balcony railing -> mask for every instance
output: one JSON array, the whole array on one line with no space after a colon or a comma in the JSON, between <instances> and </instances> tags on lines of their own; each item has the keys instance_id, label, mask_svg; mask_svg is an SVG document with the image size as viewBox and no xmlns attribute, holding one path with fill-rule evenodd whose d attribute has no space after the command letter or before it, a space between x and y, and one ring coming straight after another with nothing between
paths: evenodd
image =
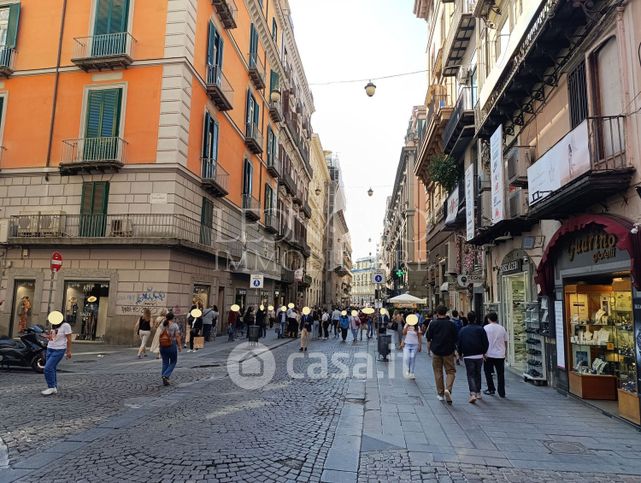
<instances>
[{"instance_id":1,"label":"balcony railing","mask_svg":"<svg viewBox=\"0 0 641 483\"><path fill-rule=\"evenodd\" d=\"M237 27L236 19L237 15L237 7L234 0L212 0L212 3L215 7L219 17L221 21L226 29L232 29Z\"/></svg>"},{"instance_id":2,"label":"balcony railing","mask_svg":"<svg viewBox=\"0 0 641 483\"><path fill-rule=\"evenodd\" d=\"M247 219L251 221L258 221L260 218L260 205L259 201L250 194L242 194L242 201L243 211Z\"/></svg>"},{"instance_id":3,"label":"balcony railing","mask_svg":"<svg viewBox=\"0 0 641 483\"><path fill-rule=\"evenodd\" d=\"M274 177L279 177L281 172L280 161L276 156L272 156L267 158L267 170L270 175Z\"/></svg>"},{"instance_id":4,"label":"balcony railing","mask_svg":"<svg viewBox=\"0 0 641 483\"><path fill-rule=\"evenodd\" d=\"M201 158L202 172L201 176L204 188L215 196L221 197L228 195L229 174L221 167L216 159L210 158Z\"/></svg>"},{"instance_id":5,"label":"balcony railing","mask_svg":"<svg viewBox=\"0 0 641 483\"><path fill-rule=\"evenodd\" d=\"M308 219L311 219L312 213L311 208L308 201L306 199L302 207L302 210L305 215Z\"/></svg>"},{"instance_id":6,"label":"balcony railing","mask_svg":"<svg viewBox=\"0 0 641 483\"><path fill-rule=\"evenodd\" d=\"M107 169L117 170L122 167L125 161L125 152L127 143L122 138L116 137L97 137L93 138L85 138L69 140L63 140L63 146L60 167L61 171L68 171L73 172L78 171L98 169L103 170Z\"/></svg>"},{"instance_id":7,"label":"balcony railing","mask_svg":"<svg viewBox=\"0 0 641 483\"><path fill-rule=\"evenodd\" d=\"M135 40L132 35L127 32L120 32L118 33L105 34L88 37L75 38L75 43L72 58L72 62L80 67L84 70L95 70L121 68L129 66L133 61L133 47Z\"/></svg>"},{"instance_id":8,"label":"balcony railing","mask_svg":"<svg viewBox=\"0 0 641 483\"><path fill-rule=\"evenodd\" d=\"M281 271L281 282L288 284L293 284L294 282L295 271L291 269L282 266Z\"/></svg>"},{"instance_id":9,"label":"balcony railing","mask_svg":"<svg viewBox=\"0 0 641 483\"><path fill-rule=\"evenodd\" d=\"M234 239L223 239L215 229L204 225L198 220L179 214L102 214L72 215L60 213L56 214L28 214L11 216L9 223L9 238L11 242L81 245L86 244L88 238L92 239L92 243L125 245L138 244L173 244L184 245L211 253L225 252L234 257L240 257L240 243Z\"/></svg>"},{"instance_id":10,"label":"balcony railing","mask_svg":"<svg viewBox=\"0 0 641 483\"><path fill-rule=\"evenodd\" d=\"M279 229L278 228L278 211L273 208L269 208L264 210L265 222L265 230L271 233L278 233Z\"/></svg>"},{"instance_id":11,"label":"balcony railing","mask_svg":"<svg viewBox=\"0 0 641 483\"><path fill-rule=\"evenodd\" d=\"M8 77L13 74L14 70L14 65L15 49L10 47L0 47L0 77Z\"/></svg>"},{"instance_id":12,"label":"balcony railing","mask_svg":"<svg viewBox=\"0 0 641 483\"><path fill-rule=\"evenodd\" d=\"M259 129L257 124L251 123L246 123L246 130L245 143L252 153L259 154L263 152L263 140L262 135Z\"/></svg>"},{"instance_id":13,"label":"balcony railing","mask_svg":"<svg viewBox=\"0 0 641 483\"><path fill-rule=\"evenodd\" d=\"M233 95L234 91L225 75L224 75L220 66L216 65L207 65L207 78L206 82L207 94L213 101L220 111L225 111L233 109Z\"/></svg>"},{"instance_id":14,"label":"balcony railing","mask_svg":"<svg viewBox=\"0 0 641 483\"><path fill-rule=\"evenodd\" d=\"M269 106L269 113L271 117L274 122L281 122L283 119L282 106L281 102L278 102L270 101Z\"/></svg>"},{"instance_id":15,"label":"balcony railing","mask_svg":"<svg viewBox=\"0 0 641 483\"><path fill-rule=\"evenodd\" d=\"M293 195L292 202L300 206L304 205L303 204L303 197L302 192L300 189L296 189Z\"/></svg>"},{"instance_id":16,"label":"balcony railing","mask_svg":"<svg viewBox=\"0 0 641 483\"><path fill-rule=\"evenodd\" d=\"M296 186L294 181L290 174L286 172L284 172L279 179L279 183L284 186L288 193L293 196L295 194L296 190Z\"/></svg>"},{"instance_id":17,"label":"balcony railing","mask_svg":"<svg viewBox=\"0 0 641 483\"><path fill-rule=\"evenodd\" d=\"M443 76L455 76L458 71L471 38L474 32L475 24L476 20L473 15L476 0L456 0L455 10L453 16L444 46L443 63Z\"/></svg>"},{"instance_id":18,"label":"balcony railing","mask_svg":"<svg viewBox=\"0 0 641 483\"><path fill-rule=\"evenodd\" d=\"M461 149L464 149L467 141L472 137L474 130L474 112L473 97L476 88L468 87L461 88L461 90L451 116L443 131L442 137L445 152L456 157L460 154Z\"/></svg>"},{"instance_id":19,"label":"balcony railing","mask_svg":"<svg viewBox=\"0 0 641 483\"><path fill-rule=\"evenodd\" d=\"M265 89L265 68L257 52L250 52L248 55L248 67L249 75L257 90Z\"/></svg>"}]
</instances>

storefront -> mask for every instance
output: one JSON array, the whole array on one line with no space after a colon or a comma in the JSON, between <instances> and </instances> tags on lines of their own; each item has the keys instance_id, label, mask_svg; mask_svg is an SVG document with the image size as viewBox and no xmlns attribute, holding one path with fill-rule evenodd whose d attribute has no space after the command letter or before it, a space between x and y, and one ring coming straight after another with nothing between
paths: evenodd
<instances>
[{"instance_id":1,"label":"storefront","mask_svg":"<svg viewBox=\"0 0 641 483\"><path fill-rule=\"evenodd\" d=\"M639 379L638 365L641 361L641 294L639 285L641 273L641 241L638 235L630 233L633 224L625 219L609 215L586 215L567 220L550 242L538 269L537 280L544 295L548 295L554 306L556 361L557 385L576 396L589 401L606 411L641 425L640 404L638 395Z\"/></svg>"},{"instance_id":2,"label":"storefront","mask_svg":"<svg viewBox=\"0 0 641 483\"><path fill-rule=\"evenodd\" d=\"M526 316L529 305L536 301L534 282L534 267L525 251L516 249L507 254L504 258L500 267L498 276L500 295L500 320L508 333L508 351L506 361L509 367L520 373L526 373L534 366L538 366L537 362L544 360L542 349L536 347L526 325Z\"/></svg>"},{"instance_id":3,"label":"storefront","mask_svg":"<svg viewBox=\"0 0 641 483\"><path fill-rule=\"evenodd\" d=\"M109 302L109 281L77 280L71 281L65 280L64 285L64 297L62 310L66 322L70 324L78 340L95 340L104 338L107 327L107 317Z\"/></svg>"}]
</instances>

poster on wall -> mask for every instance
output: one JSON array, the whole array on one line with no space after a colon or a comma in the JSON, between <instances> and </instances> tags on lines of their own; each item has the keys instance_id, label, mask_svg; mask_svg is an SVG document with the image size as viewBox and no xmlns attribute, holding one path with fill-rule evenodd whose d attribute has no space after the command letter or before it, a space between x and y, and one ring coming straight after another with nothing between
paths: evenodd
<instances>
[{"instance_id":1,"label":"poster on wall","mask_svg":"<svg viewBox=\"0 0 641 483\"><path fill-rule=\"evenodd\" d=\"M505 184L503 152L503 129L501 124L492 135L490 139L491 190L492 213L491 222L495 224L505 219Z\"/></svg>"},{"instance_id":2,"label":"poster on wall","mask_svg":"<svg viewBox=\"0 0 641 483\"><path fill-rule=\"evenodd\" d=\"M556 339L557 361L557 366L560 368L565 369L565 353L564 330L564 324L563 301L555 301L554 305L555 311L555 323Z\"/></svg>"},{"instance_id":3,"label":"poster on wall","mask_svg":"<svg viewBox=\"0 0 641 483\"><path fill-rule=\"evenodd\" d=\"M585 120L550 149L527 170L529 203L531 206L544 199L552 193L573 180L590 169L590 158L588 150L588 131L587 120Z\"/></svg>"},{"instance_id":4,"label":"poster on wall","mask_svg":"<svg viewBox=\"0 0 641 483\"><path fill-rule=\"evenodd\" d=\"M475 234L475 224L474 215L475 211L474 198L474 165L469 165L465 172L465 192L466 214L466 240L468 241L474 238Z\"/></svg>"},{"instance_id":5,"label":"poster on wall","mask_svg":"<svg viewBox=\"0 0 641 483\"><path fill-rule=\"evenodd\" d=\"M450 224L455 223L458 214L459 204L459 192L456 188L450 195L447 200L447 214L445 222L446 224Z\"/></svg>"}]
</instances>

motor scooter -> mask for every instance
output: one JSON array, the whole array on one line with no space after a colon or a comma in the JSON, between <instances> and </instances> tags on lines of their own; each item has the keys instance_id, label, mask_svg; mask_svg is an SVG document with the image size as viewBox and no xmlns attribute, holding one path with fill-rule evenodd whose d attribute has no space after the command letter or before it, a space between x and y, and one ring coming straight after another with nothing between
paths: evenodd
<instances>
[{"instance_id":1,"label":"motor scooter","mask_svg":"<svg viewBox=\"0 0 641 483\"><path fill-rule=\"evenodd\" d=\"M31 367L36 373L43 373L45 365L48 340L44 333L44 329L40 326L36 325L28 328L19 337L19 339L5 338L0 338L0 367L8 368L12 366L25 367Z\"/></svg>"}]
</instances>

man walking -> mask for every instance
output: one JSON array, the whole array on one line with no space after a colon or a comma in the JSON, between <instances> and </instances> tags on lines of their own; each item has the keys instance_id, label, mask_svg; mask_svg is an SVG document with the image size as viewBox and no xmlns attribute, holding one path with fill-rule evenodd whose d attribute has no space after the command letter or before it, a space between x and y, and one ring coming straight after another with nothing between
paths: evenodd
<instances>
[{"instance_id":1,"label":"man walking","mask_svg":"<svg viewBox=\"0 0 641 483\"><path fill-rule=\"evenodd\" d=\"M452 310L451 313L451 320L454 324L456 328L457 332L457 337L460 332L463 326L463 324L460 318L459 319L459 314L457 310ZM460 361L458 357L456 359L456 364L460 366Z\"/></svg>"},{"instance_id":2,"label":"man walking","mask_svg":"<svg viewBox=\"0 0 641 483\"><path fill-rule=\"evenodd\" d=\"M339 328L339 323L341 316L341 311L335 306L333 311L332 314L332 323L334 335L334 338L338 338Z\"/></svg>"},{"instance_id":3,"label":"man walking","mask_svg":"<svg viewBox=\"0 0 641 483\"><path fill-rule=\"evenodd\" d=\"M498 324L498 315L494 312L488 313L488 324L484 328L487 334L489 345L485 359L484 370L486 379L487 389L483 392L488 395L494 395L497 389L494 384L493 375L494 368L496 368L497 378L498 393L501 398L505 398L505 388L504 365L507 349L508 336L506 331L502 326Z\"/></svg>"},{"instance_id":4,"label":"man walking","mask_svg":"<svg viewBox=\"0 0 641 483\"><path fill-rule=\"evenodd\" d=\"M327 340L329 336L329 331L330 315L328 311L327 310L323 310L322 317L322 338L323 340Z\"/></svg>"},{"instance_id":5,"label":"man walking","mask_svg":"<svg viewBox=\"0 0 641 483\"><path fill-rule=\"evenodd\" d=\"M434 373L438 399L441 401L445 400L448 404L452 404L452 397L451 392L455 380L456 372L455 360L456 356L457 333L456 327L447 315L447 308L444 306L439 306L436 311L436 319L430 323L427 334L428 354L432 352L432 365ZM443 369L445 369L446 377L446 384L444 385Z\"/></svg>"},{"instance_id":6,"label":"man walking","mask_svg":"<svg viewBox=\"0 0 641 483\"><path fill-rule=\"evenodd\" d=\"M484 354L487 352L489 345L487 334L483 328L476 323L476 314L473 312L468 312L468 324L459 331L458 341L459 351L464 361L466 368L470 397L468 402L474 404L477 400L481 398L481 372Z\"/></svg>"},{"instance_id":7,"label":"man walking","mask_svg":"<svg viewBox=\"0 0 641 483\"><path fill-rule=\"evenodd\" d=\"M202 315L203 329L203 335L206 343L210 341L211 334L214 321L214 311L211 307L204 310Z\"/></svg>"}]
</instances>

